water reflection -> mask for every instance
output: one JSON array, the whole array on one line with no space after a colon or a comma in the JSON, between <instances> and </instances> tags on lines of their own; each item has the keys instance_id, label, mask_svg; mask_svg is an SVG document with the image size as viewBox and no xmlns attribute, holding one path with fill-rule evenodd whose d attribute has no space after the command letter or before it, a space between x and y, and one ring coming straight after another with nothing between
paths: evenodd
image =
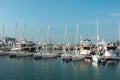
<instances>
[{"instance_id":1,"label":"water reflection","mask_svg":"<svg viewBox=\"0 0 120 80\"><path fill-rule=\"evenodd\" d=\"M110 60L112 61L107 61L106 65L104 66L107 68L111 70L113 70L117 69L119 62L118 61L114 61Z\"/></svg>"},{"instance_id":2,"label":"water reflection","mask_svg":"<svg viewBox=\"0 0 120 80\"><path fill-rule=\"evenodd\" d=\"M78 69L83 72L88 70L91 65L91 61L87 61L84 60L80 61L72 62L73 67Z\"/></svg>"},{"instance_id":3,"label":"water reflection","mask_svg":"<svg viewBox=\"0 0 120 80\"><path fill-rule=\"evenodd\" d=\"M92 62L92 67L93 65L94 71L93 69L95 79L99 79L100 77L100 66L99 68L100 65L98 63L94 62Z\"/></svg>"}]
</instances>

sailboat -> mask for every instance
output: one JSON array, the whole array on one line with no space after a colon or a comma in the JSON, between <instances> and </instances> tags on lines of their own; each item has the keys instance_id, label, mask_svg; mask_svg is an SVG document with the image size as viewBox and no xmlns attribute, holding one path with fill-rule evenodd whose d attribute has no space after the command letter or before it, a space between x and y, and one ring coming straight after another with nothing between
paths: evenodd
<instances>
[{"instance_id":1,"label":"sailboat","mask_svg":"<svg viewBox=\"0 0 120 80\"><path fill-rule=\"evenodd\" d=\"M62 53L61 58L62 60L67 62L72 61L72 54L70 54L70 43L67 44L66 42L68 41L66 41L67 35L67 25L65 28L65 32L64 39L65 43L63 47L63 55ZM68 45L68 50L66 52L66 48Z\"/></svg>"},{"instance_id":2,"label":"sailboat","mask_svg":"<svg viewBox=\"0 0 120 80\"><path fill-rule=\"evenodd\" d=\"M92 55L92 58L95 63L100 63L101 61L101 56L99 55L98 44L99 37L98 32L98 16L97 19L97 45L96 43L97 49L97 53L96 51L97 54L96 55Z\"/></svg>"},{"instance_id":3,"label":"sailboat","mask_svg":"<svg viewBox=\"0 0 120 80\"><path fill-rule=\"evenodd\" d=\"M85 55L83 55L78 52L77 41L78 37L77 39L78 35L78 25L77 23L76 35L75 41L76 45L76 47L74 43L75 48L75 51L73 56L72 57L73 62L74 61L83 60L85 57Z\"/></svg>"},{"instance_id":4,"label":"sailboat","mask_svg":"<svg viewBox=\"0 0 120 80\"><path fill-rule=\"evenodd\" d=\"M38 27L38 38L36 46L36 53L33 54L34 59L37 60L42 59L42 54L39 50L38 48L39 46L39 42L38 44L39 37L40 25ZM41 45L41 44L40 43L40 45ZM43 47L42 46L42 48L43 48Z\"/></svg>"},{"instance_id":5,"label":"sailboat","mask_svg":"<svg viewBox=\"0 0 120 80\"><path fill-rule=\"evenodd\" d=\"M48 49L50 49L49 43L50 35L49 37L50 32L49 34L50 28L49 24L48 26L47 35L46 47L46 51L43 53L42 54L42 59L43 59L56 58L57 56L58 55L54 52L48 52Z\"/></svg>"}]
</instances>

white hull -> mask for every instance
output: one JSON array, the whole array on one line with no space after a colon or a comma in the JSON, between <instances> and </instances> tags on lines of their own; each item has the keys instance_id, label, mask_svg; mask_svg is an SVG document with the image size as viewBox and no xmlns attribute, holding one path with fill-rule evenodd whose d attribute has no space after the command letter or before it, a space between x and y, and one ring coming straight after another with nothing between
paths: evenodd
<instances>
[{"instance_id":1,"label":"white hull","mask_svg":"<svg viewBox=\"0 0 120 80\"><path fill-rule=\"evenodd\" d=\"M0 55L8 55L10 53L5 51L0 51Z\"/></svg>"},{"instance_id":2,"label":"white hull","mask_svg":"<svg viewBox=\"0 0 120 80\"><path fill-rule=\"evenodd\" d=\"M85 55L80 54L76 54L72 56L72 60L74 61L83 60L85 57Z\"/></svg>"},{"instance_id":3,"label":"white hull","mask_svg":"<svg viewBox=\"0 0 120 80\"><path fill-rule=\"evenodd\" d=\"M16 53L16 57L23 57L32 56L33 54L32 53L28 53L27 51L27 53L23 52L18 52L20 53Z\"/></svg>"},{"instance_id":4,"label":"white hull","mask_svg":"<svg viewBox=\"0 0 120 80\"><path fill-rule=\"evenodd\" d=\"M85 55L89 55L90 53L90 51L88 50L83 50L79 53Z\"/></svg>"},{"instance_id":5,"label":"white hull","mask_svg":"<svg viewBox=\"0 0 120 80\"><path fill-rule=\"evenodd\" d=\"M39 52L36 53L35 54L34 52L33 57L37 56L41 56L43 55Z\"/></svg>"},{"instance_id":6,"label":"white hull","mask_svg":"<svg viewBox=\"0 0 120 80\"><path fill-rule=\"evenodd\" d=\"M99 63L101 59L102 58L98 55L94 55L93 54L92 59L95 63Z\"/></svg>"},{"instance_id":7,"label":"white hull","mask_svg":"<svg viewBox=\"0 0 120 80\"><path fill-rule=\"evenodd\" d=\"M57 57L57 54L53 53L43 53L42 56L43 60L44 59L54 58Z\"/></svg>"},{"instance_id":8,"label":"white hull","mask_svg":"<svg viewBox=\"0 0 120 80\"><path fill-rule=\"evenodd\" d=\"M62 54L61 57L62 60L68 59L72 57L72 55L70 54Z\"/></svg>"},{"instance_id":9,"label":"white hull","mask_svg":"<svg viewBox=\"0 0 120 80\"><path fill-rule=\"evenodd\" d=\"M106 51L105 54L105 56L109 56L118 57L117 52L115 51Z\"/></svg>"}]
</instances>

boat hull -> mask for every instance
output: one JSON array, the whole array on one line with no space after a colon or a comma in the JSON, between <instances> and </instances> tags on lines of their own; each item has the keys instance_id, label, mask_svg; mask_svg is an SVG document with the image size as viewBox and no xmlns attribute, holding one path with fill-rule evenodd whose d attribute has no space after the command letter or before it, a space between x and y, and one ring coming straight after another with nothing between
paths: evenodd
<instances>
[{"instance_id":1,"label":"boat hull","mask_svg":"<svg viewBox=\"0 0 120 80\"><path fill-rule=\"evenodd\" d=\"M76 54L72 56L72 60L75 61L83 60L85 57L85 55Z\"/></svg>"},{"instance_id":2,"label":"boat hull","mask_svg":"<svg viewBox=\"0 0 120 80\"><path fill-rule=\"evenodd\" d=\"M9 52L3 51L1 51L0 54L0 56L9 55Z\"/></svg>"},{"instance_id":3,"label":"boat hull","mask_svg":"<svg viewBox=\"0 0 120 80\"><path fill-rule=\"evenodd\" d=\"M95 63L101 63L101 57L98 55L94 55L93 54L92 59Z\"/></svg>"},{"instance_id":4,"label":"boat hull","mask_svg":"<svg viewBox=\"0 0 120 80\"><path fill-rule=\"evenodd\" d=\"M55 58L57 57L57 54L51 53L43 53L42 55L42 59L46 59Z\"/></svg>"},{"instance_id":5,"label":"boat hull","mask_svg":"<svg viewBox=\"0 0 120 80\"><path fill-rule=\"evenodd\" d=\"M28 57L34 55L31 53L18 53L17 52L16 57Z\"/></svg>"}]
</instances>

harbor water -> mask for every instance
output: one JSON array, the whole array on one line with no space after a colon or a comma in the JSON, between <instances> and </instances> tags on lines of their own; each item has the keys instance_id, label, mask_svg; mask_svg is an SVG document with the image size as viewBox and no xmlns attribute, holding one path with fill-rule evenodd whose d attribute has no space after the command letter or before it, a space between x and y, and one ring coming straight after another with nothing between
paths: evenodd
<instances>
[{"instance_id":1,"label":"harbor water","mask_svg":"<svg viewBox=\"0 0 120 80\"><path fill-rule=\"evenodd\" d=\"M47 59L43 60L39 60L35 61L33 58L33 57L18 58L14 58L12 59L7 56L0 56L0 80L120 80L120 63L116 64L110 64L102 65L98 65L91 61L86 61L68 62L68 63L61 61L61 58Z\"/></svg>"}]
</instances>

